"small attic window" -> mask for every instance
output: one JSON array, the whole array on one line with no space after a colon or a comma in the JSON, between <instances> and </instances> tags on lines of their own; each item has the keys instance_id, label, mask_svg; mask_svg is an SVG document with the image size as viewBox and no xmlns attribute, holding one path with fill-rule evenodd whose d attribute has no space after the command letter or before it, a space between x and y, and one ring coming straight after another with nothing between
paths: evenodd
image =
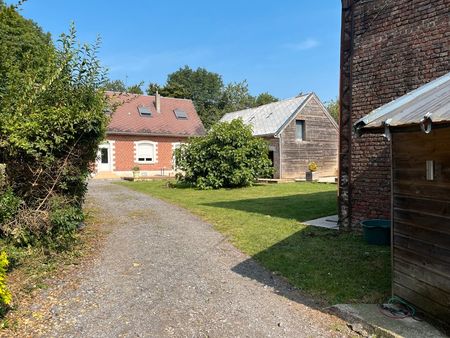
<instances>
[{"instance_id":1,"label":"small attic window","mask_svg":"<svg viewBox=\"0 0 450 338\"><path fill-rule=\"evenodd\" d=\"M188 117L186 112L180 109L176 109L175 108L174 113L177 119L187 119Z\"/></svg>"},{"instance_id":2,"label":"small attic window","mask_svg":"<svg viewBox=\"0 0 450 338\"><path fill-rule=\"evenodd\" d=\"M139 106L138 109L140 115L143 116L150 117L152 115L150 110L147 107L143 106Z\"/></svg>"}]
</instances>

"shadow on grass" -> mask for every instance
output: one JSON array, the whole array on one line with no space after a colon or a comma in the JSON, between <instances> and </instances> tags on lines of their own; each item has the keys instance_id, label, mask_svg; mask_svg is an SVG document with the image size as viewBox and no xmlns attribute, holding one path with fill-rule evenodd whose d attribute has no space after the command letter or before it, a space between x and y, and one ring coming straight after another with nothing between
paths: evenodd
<instances>
[{"instance_id":1,"label":"shadow on grass","mask_svg":"<svg viewBox=\"0 0 450 338\"><path fill-rule=\"evenodd\" d=\"M275 292L290 299L304 304L321 306L338 303L368 303L379 302L388 297L390 290L390 247L373 246L365 244L359 234L340 233L334 230L306 227L249 259L235 266L232 271L274 288ZM263 273L256 261L274 273L267 272ZM300 293L296 292L278 275L288 280ZM314 297L315 301L310 300L310 296ZM309 295L305 297L300 294Z\"/></svg>"},{"instance_id":2,"label":"shadow on grass","mask_svg":"<svg viewBox=\"0 0 450 338\"><path fill-rule=\"evenodd\" d=\"M336 191L327 191L325 192L320 192L271 197L265 197L250 199L242 199L234 201L225 201L206 203L202 205L207 206L230 209L266 215L273 217L292 219L302 222L316 218L334 214L336 213Z\"/></svg>"}]
</instances>

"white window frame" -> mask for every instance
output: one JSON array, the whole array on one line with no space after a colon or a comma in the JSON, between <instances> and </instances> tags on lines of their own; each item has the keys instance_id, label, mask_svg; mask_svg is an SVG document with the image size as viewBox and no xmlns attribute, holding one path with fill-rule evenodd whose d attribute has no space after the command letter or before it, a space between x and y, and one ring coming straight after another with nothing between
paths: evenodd
<instances>
[{"instance_id":1,"label":"white window frame","mask_svg":"<svg viewBox=\"0 0 450 338\"><path fill-rule=\"evenodd\" d=\"M180 147L185 143L181 142L172 142L172 168L175 169L176 167L175 148L176 149Z\"/></svg>"},{"instance_id":2,"label":"white window frame","mask_svg":"<svg viewBox=\"0 0 450 338\"><path fill-rule=\"evenodd\" d=\"M152 164L157 163L157 147L158 143L156 142L145 140L141 140L143 141L138 141L134 142L135 150L135 163L146 164ZM139 146L143 145L145 144L149 144L153 146L153 152L152 161L140 161L139 158Z\"/></svg>"}]
</instances>

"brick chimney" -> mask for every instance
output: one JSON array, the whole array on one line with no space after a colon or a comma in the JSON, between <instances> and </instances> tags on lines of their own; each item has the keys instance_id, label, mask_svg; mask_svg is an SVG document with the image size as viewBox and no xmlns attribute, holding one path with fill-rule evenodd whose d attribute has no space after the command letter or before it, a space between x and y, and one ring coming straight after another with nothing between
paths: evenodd
<instances>
[{"instance_id":1,"label":"brick chimney","mask_svg":"<svg viewBox=\"0 0 450 338\"><path fill-rule=\"evenodd\" d=\"M161 111L161 99L160 95L158 91L156 91L155 96L155 104L156 110L159 114Z\"/></svg>"}]
</instances>

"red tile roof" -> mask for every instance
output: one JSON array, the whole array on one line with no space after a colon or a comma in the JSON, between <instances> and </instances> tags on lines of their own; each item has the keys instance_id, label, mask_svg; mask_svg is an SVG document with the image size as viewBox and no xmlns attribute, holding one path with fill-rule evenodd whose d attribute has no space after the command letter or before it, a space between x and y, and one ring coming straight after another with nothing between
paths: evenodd
<instances>
[{"instance_id":1,"label":"red tile roof","mask_svg":"<svg viewBox=\"0 0 450 338\"><path fill-rule=\"evenodd\" d=\"M175 136L196 136L205 134L205 130L199 117L191 100L165 97L160 96L160 112L156 112L155 100L155 96L141 95L125 93L106 92L111 102L119 105L112 114L112 118L107 129L107 134L145 134ZM177 119L174 112L175 108L184 111L187 115L187 119ZM141 106L145 107L151 112L151 116L141 116L138 110Z\"/></svg>"}]
</instances>

